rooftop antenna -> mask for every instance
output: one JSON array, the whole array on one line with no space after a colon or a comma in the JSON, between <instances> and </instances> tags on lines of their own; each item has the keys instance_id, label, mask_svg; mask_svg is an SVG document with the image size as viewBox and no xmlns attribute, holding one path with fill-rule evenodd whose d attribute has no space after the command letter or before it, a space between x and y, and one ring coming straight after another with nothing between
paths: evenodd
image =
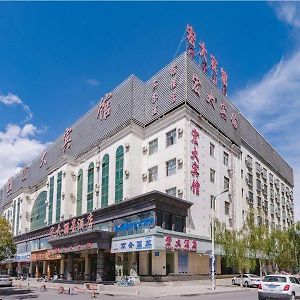
<instances>
[{"instance_id":1,"label":"rooftop antenna","mask_svg":"<svg viewBox=\"0 0 300 300\"><path fill-rule=\"evenodd\" d=\"M186 38L185 37L186 33L186 29L185 29L181 40L176 51L174 55L173 60L175 59L179 51L182 44L185 40Z\"/></svg>"}]
</instances>

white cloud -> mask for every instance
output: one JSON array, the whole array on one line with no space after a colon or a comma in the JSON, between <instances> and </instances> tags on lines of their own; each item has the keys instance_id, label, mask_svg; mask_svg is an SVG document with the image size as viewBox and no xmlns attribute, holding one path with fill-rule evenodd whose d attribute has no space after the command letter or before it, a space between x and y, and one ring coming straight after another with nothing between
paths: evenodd
<instances>
[{"instance_id":1,"label":"white cloud","mask_svg":"<svg viewBox=\"0 0 300 300\"><path fill-rule=\"evenodd\" d=\"M294 177L295 187L294 191L295 215L295 219L300 220L300 119L300 47L287 57L283 57L277 64L258 81L245 87L239 91L232 97L237 105L241 110L254 124L288 162L294 168ZM300 30L300 7L299 3L291 3L278 2L271 4L274 9L279 19L287 23L292 26L294 30ZM299 43L299 40L295 42Z\"/></svg>"},{"instance_id":2,"label":"white cloud","mask_svg":"<svg viewBox=\"0 0 300 300\"><path fill-rule=\"evenodd\" d=\"M26 118L25 120L26 122L32 118L33 116L33 115L28 105L24 104L24 103L19 96L11 93L9 93L6 95L0 94L0 103L2 103L7 106L20 105L26 114Z\"/></svg>"},{"instance_id":3,"label":"white cloud","mask_svg":"<svg viewBox=\"0 0 300 300\"><path fill-rule=\"evenodd\" d=\"M88 79L86 80L87 84L89 84L91 86L97 86L101 83L97 80L95 79Z\"/></svg>"},{"instance_id":4,"label":"white cloud","mask_svg":"<svg viewBox=\"0 0 300 300\"><path fill-rule=\"evenodd\" d=\"M28 164L33 160L39 155L40 155L47 145L33 138L40 131L32 124L27 124L22 127L18 125L14 124L9 124L4 131L0 131L0 187L7 182L8 178L16 174L24 165Z\"/></svg>"}]
</instances>

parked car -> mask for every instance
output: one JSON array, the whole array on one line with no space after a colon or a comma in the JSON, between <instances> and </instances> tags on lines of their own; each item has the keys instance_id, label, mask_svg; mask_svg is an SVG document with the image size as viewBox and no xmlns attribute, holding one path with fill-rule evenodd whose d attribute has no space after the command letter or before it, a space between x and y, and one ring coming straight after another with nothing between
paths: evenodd
<instances>
[{"instance_id":1,"label":"parked car","mask_svg":"<svg viewBox=\"0 0 300 300\"><path fill-rule=\"evenodd\" d=\"M0 287L3 286L10 286L11 288L12 284L12 278L11 278L7 275L0 275Z\"/></svg>"},{"instance_id":2,"label":"parked car","mask_svg":"<svg viewBox=\"0 0 300 300\"><path fill-rule=\"evenodd\" d=\"M260 283L262 279L263 278L261 278L254 274L243 274L243 286L248 287L253 287L253 286L257 287ZM239 285L241 284L241 280L242 278L240 274L232 279L232 284L235 285Z\"/></svg>"},{"instance_id":3,"label":"parked car","mask_svg":"<svg viewBox=\"0 0 300 300\"><path fill-rule=\"evenodd\" d=\"M293 300L300 297L300 281L295 277L290 275L277 274L273 275L267 275L258 286L258 300L275 299L286 299Z\"/></svg>"}]
</instances>

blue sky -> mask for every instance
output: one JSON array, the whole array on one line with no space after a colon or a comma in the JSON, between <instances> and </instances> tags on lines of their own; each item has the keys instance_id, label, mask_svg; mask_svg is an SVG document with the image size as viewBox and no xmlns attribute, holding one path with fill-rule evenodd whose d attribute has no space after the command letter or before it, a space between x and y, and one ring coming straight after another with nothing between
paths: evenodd
<instances>
[{"instance_id":1,"label":"blue sky","mask_svg":"<svg viewBox=\"0 0 300 300\"><path fill-rule=\"evenodd\" d=\"M99 100L104 93L111 90L133 73L144 81L172 60L188 23L193 26L197 34L197 40L204 40L209 53L213 53L229 75L229 96L295 169L296 178L295 183L300 182L300 154L300 129L298 111L300 106L297 102L300 88L300 69L297 65L300 58L300 3L232 2L119 2L67 2L63 3L55 2L44 3L0 2L0 173L3 181L19 169L22 164L27 163L40 153L45 146L56 138Z\"/></svg>"}]
</instances>

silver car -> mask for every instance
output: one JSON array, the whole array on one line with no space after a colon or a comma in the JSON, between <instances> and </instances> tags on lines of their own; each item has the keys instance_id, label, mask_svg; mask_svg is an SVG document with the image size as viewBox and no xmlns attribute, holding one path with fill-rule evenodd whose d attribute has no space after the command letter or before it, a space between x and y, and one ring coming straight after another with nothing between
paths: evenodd
<instances>
[{"instance_id":1,"label":"silver car","mask_svg":"<svg viewBox=\"0 0 300 300\"><path fill-rule=\"evenodd\" d=\"M258 300L275 299L286 299L293 300L300 297L300 283L296 277L289 275L273 274L275 275L267 275L258 287Z\"/></svg>"},{"instance_id":2,"label":"silver car","mask_svg":"<svg viewBox=\"0 0 300 300\"><path fill-rule=\"evenodd\" d=\"M12 286L12 278L11 278L7 275L0 275L0 287L3 286L13 287Z\"/></svg>"}]
</instances>

